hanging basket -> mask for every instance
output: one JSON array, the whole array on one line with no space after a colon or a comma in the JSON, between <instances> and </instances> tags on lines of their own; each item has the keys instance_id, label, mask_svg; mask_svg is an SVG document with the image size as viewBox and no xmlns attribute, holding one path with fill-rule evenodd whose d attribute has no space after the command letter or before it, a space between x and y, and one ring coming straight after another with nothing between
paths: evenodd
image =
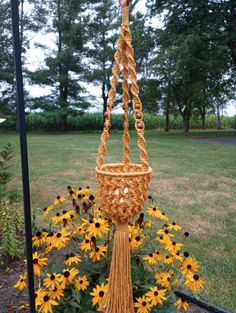
<instances>
[{"instance_id":1,"label":"hanging basket","mask_svg":"<svg viewBox=\"0 0 236 313\"><path fill-rule=\"evenodd\" d=\"M147 158L146 146L146 142L144 138L144 126L141 102L139 98L139 88L137 84L137 78L135 68L134 52L132 46L132 39L129 24L129 7L127 2L123 0L122 9L122 25L118 41L118 48L115 54L115 61L113 69L113 76L111 80L111 88L108 95L108 103L107 110L105 114L105 121L97 160L96 175L98 184L97 193L103 211L107 217L117 222L126 222L140 212L147 197L148 185L150 181L152 169L149 166ZM123 126L124 130L123 139L124 146L123 153L124 154L123 163L108 164L104 164L104 158L111 125L111 114L114 104L121 63L123 67L122 72L123 83L122 84L123 94L122 98L123 102L124 118L124 122ZM133 98L132 104L135 122L135 127L138 137L138 146L140 150L140 164L133 164L130 160L130 151L129 144L130 140L129 131L128 111L130 99L129 92L129 79L131 82L131 91Z\"/></svg>"},{"instance_id":2,"label":"hanging basket","mask_svg":"<svg viewBox=\"0 0 236 313\"><path fill-rule=\"evenodd\" d=\"M134 313L131 275L130 254L128 224L131 218L140 212L147 197L148 185L150 181L152 169L149 167L144 134L144 126L141 102L139 98L139 89L137 83L137 78L135 68L134 52L132 46L132 39L129 24L129 0L122 0L122 25L119 36L118 43L118 48L115 54L115 60L112 72L111 87L108 96L108 103L105 115L105 121L97 158L96 176L98 185L97 190L97 197L100 202L101 209L104 213L106 217L112 220L116 223L116 230L113 242L112 258L108 283L108 288L104 296L101 304L98 310L107 313ZM123 92L122 97L124 114L123 152L123 163L104 163L104 159L107 148L107 144L111 125L111 115L114 103L120 70L122 64L122 88ZM129 112L128 112L130 100L129 89L133 97L132 105L138 139L137 143L140 151L140 164L132 163L130 159Z\"/></svg>"}]
</instances>

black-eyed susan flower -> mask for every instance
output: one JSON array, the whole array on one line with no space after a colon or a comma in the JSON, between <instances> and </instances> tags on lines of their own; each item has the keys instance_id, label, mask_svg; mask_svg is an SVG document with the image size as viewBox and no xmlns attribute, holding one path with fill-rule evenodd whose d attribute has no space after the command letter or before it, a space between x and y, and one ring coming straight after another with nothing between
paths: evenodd
<instances>
[{"instance_id":1,"label":"black-eyed susan flower","mask_svg":"<svg viewBox=\"0 0 236 313\"><path fill-rule=\"evenodd\" d=\"M188 275L187 273L185 284L188 288L194 291L199 289L204 288L203 285L203 281L201 280L199 275L195 273L189 273Z\"/></svg>"},{"instance_id":2,"label":"black-eyed susan flower","mask_svg":"<svg viewBox=\"0 0 236 313\"><path fill-rule=\"evenodd\" d=\"M180 297L179 297L177 301L176 300L177 309L179 312L182 308L183 309L185 313L186 311L187 313L188 307L189 306L187 301L186 301Z\"/></svg>"},{"instance_id":3,"label":"black-eyed susan flower","mask_svg":"<svg viewBox=\"0 0 236 313\"><path fill-rule=\"evenodd\" d=\"M48 293L48 295L49 295L51 299L56 300L60 300L60 298L64 296L64 292L62 287L60 286L55 287L54 289L50 289Z\"/></svg>"},{"instance_id":4,"label":"black-eyed susan flower","mask_svg":"<svg viewBox=\"0 0 236 313\"><path fill-rule=\"evenodd\" d=\"M70 266L70 265L74 263L75 264L79 264L81 261L81 257L78 255L73 254L75 253L71 253L67 255L66 256L66 260L64 262L65 264Z\"/></svg>"},{"instance_id":5,"label":"black-eyed susan flower","mask_svg":"<svg viewBox=\"0 0 236 313\"><path fill-rule=\"evenodd\" d=\"M20 273L20 277L16 284L15 283L14 288L16 288L22 290L26 287L27 284L26 283L27 274L26 271L23 275L21 274Z\"/></svg>"},{"instance_id":6,"label":"black-eyed susan flower","mask_svg":"<svg viewBox=\"0 0 236 313\"><path fill-rule=\"evenodd\" d=\"M184 260L183 254L179 251L177 251L177 252L172 254L175 259L181 262Z\"/></svg>"},{"instance_id":7,"label":"black-eyed susan flower","mask_svg":"<svg viewBox=\"0 0 236 313\"><path fill-rule=\"evenodd\" d=\"M166 255L163 257L164 263L168 264L172 264L174 260L174 258L173 257L169 255Z\"/></svg>"},{"instance_id":8,"label":"black-eyed susan flower","mask_svg":"<svg viewBox=\"0 0 236 313\"><path fill-rule=\"evenodd\" d=\"M164 287L164 288L169 290L171 286L172 282L172 278L174 274L174 272L173 271L169 271L167 272L160 272L155 274L156 280L157 278L156 283L159 284Z\"/></svg>"},{"instance_id":9,"label":"black-eyed susan flower","mask_svg":"<svg viewBox=\"0 0 236 313\"><path fill-rule=\"evenodd\" d=\"M162 252L161 252L157 250L154 252L155 258L158 262L159 261L163 260L163 256L164 257Z\"/></svg>"},{"instance_id":10,"label":"black-eyed susan flower","mask_svg":"<svg viewBox=\"0 0 236 313\"><path fill-rule=\"evenodd\" d=\"M70 241L71 233L69 232L64 228L65 229L61 229L59 232L55 233L51 239L51 245L55 248L60 249L65 247L68 241Z\"/></svg>"},{"instance_id":11,"label":"black-eyed susan flower","mask_svg":"<svg viewBox=\"0 0 236 313\"><path fill-rule=\"evenodd\" d=\"M80 271L74 268L70 269L64 269L60 279L61 283L62 283L62 287L66 287L67 285L72 283L75 277L79 272Z\"/></svg>"},{"instance_id":12,"label":"black-eyed susan flower","mask_svg":"<svg viewBox=\"0 0 236 313\"><path fill-rule=\"evenodd\" d=\"M167 229L169 230L173 230L178 231L182 229L182 227L175 222L172 222L170 225L169 223Z\"/></svg>"},{"instance_id":13,"label":"black-eyed susan flower","mask_svg":"<svg viewBox=\"0 0 236 313\"><path fill-rule=\"evenodd\" d=\"M40 306L43 302L44 295L45 296L47 295L47 291L42 288L41 288L37 290L36 289L34 294L35 298L35 301L36 307Z\"/></svg>"},{"instance_id":14,"label":"black-eyed susan flower","mask_svg":"<svg viewBox=\"0 0 236 313\"><path fill-rule=\"evenodd\" d=\"M86 252L87 251L91 249L91 239L88 237L87 237L81 242L80 246L81 250Z\"/></svg>"},{"instance_id":15,"label":"black-eyed susan flower","mask_svg":"<svg viewBox=\"0 0 236 313\"><path fill-rule=\"evenodd\" d=\"M90 254L90 255L94 262L95 261L100 261L101 257L104 257L105 255L106 250L107 252L107 247L100 245L97 246L93 249L92 250Z\"/></svg>"},{"instance_id":16,"label":"black-eyed susan flower","mask_svg":"<svg viewBox=\"0 0 236 313\"><path fill-rule=\"evenodd\" d=\"M97 236L102 237L103 232L104 233L107 233L109 231L109 227L108 223L106 219L98 218L94 218L93 221L93 223L89 223L87 230L90 236Z\"/></svg>"},{"instance_id":17,"label":"black-eyed susan flower","mask_svg":"<svg viewBox=\"0 0 236 313\"><path fill-rule=\"evenodd\" d=\"M144 236L142 235L139 235L135 236L136 237L130 239L130 246L132 250L136 250L136 249L140 248L143 243L144 239Z\"/></svg>"},{"instance_id":18,"label":"black-eyed susan flower","mask_svg":"<svg viewBox=\"0 0 236 313\"><path fill-rule=\"evenodd\" d=\"M149 292L146 293L146 297L149 298L150 301L152 306L159 304L161 305L164 303L162 302L168 299L165 297L166 293L166 289L159 289L156 287L152 287Z\"/></svg>"},{"instance_id":19,"label":"black-eyed susan flower","mask_svg":"<svg viewBox=\"0 0 236 313\"><path fill-rule=\"evenodd\" d=\"M147 208L147 212L150 216L154 217L158 217L161 212L161 210L156 206L152 206Z\"/></svg>"},{"instance_id":20,"label":"black-eyed susan flower","mask_svg":"<svg viewBox=\"0 0 236 313\"><path fill-rule=\"evenodd\" d=\"M46 242L46 233L44 232L39 232L41 231L37 232L36 233L32 238L33 244L35 247L39 247Z\"/></svg>"},{"instance_id":21,"label":"black-eyed susan flower","mask_svg":"<svg viewBox=\"0 0 236 313\"><path fill-rule=\"evenodd\" d=\"M83 226L81 224L80 226L76 226L76 228L74 232L74 235L80 235L81 236L85 234L85 231Z\"/></svg>"},{"instance_id":22,"label":"black-eyed susan flower","mask_svg":"<svg viewBox=\"0 0 236 313\"><path fill-rule=\"evenodd\" d=\"M48 263L47 258L43 258L39 255L38 254L36 251L34 254L33 252L33 269L36 276L40 276L41 270L42 267L47 265Z\"/></svg>"},{"instance_id":23,"label":"black-eyed susan flower","mask_svg":"<svg viewBox=\"0 0 236 313\"><path fill-rule=\"evenodd\" d=\"M42 299L42 303L40 304L39 311L41 313L53 313L53 306L55 306L59 304L48 295L50 294L45 294L47 295L44 295Z\"/></svg>"},{"instance_id":24,"label":"black-eyed susan flower","mask_svg":"<svg viewBox=\"0 0 236 313\"><path fill-rule=\"evenodd\" d=\"M101 302L108 288L108 285L104 285L104 283L100 284L102 285L97 285L90 294L93 298L92 297L92 302L94 306L97 304L99 305Z\"/></svg>"},{"instance_id":25,"label":"black-eyed susan flower","mask_svg":"<svg viewBox=\"0 0 236 313\"><path fill-rule=\"evenodd\" d=\"M53 204L55 206L57 206L63 203L63 202L67 199L63 196L58 195L54 201Z\"/></svg>"},{"instance_id":26,"label":"black-eyed susan flower","mask_svg":"<svg viewBox=\"0 0 236 313\"><path fill-rule=\"evenodd\" d=\"M155 257L155 254L153 253L148 254L150 255L145 255L144 254L143 259L149 263L150 264L156 264L157 260Z\"/></svg>"},{"instance_id":27,"label":"black-eyed susan flower","mask_svg":"<svg viewBox=\"0 0 236 313\"><path fill-rule=\"evenodd\" d=\"M144 296L141 297L137 298L136 299L136 303L135 301L134 305L137 309L137 313L147 313L151 311L150 299Z\"/></svg>"},{"instance_id":28,"label":"black-eyed susan flower","mask_svg":"<svg viewBox=\"0 0 236 313\"><path fill-rule=\"evenodd\" d=\"M54 289L54 288L59 286L60 284L61 278L61 274L54 273L50 274L52 273L47 273L46 277L43 281L44 286L50 289Z\"/></svg>"},{"instance_id":29,"label":"black-eyed susan flower","mask_svg":"<svg viewBox=\"0 0 236 313\"><path fill-rule=\"evenodd\" d=\"M78 277L75 283L75 286L78 291L83 290L83 291L87 289L89 285L89 282L87 277L85 276L80 276L82 277Z\"/></svg>"},{"instance_id":30,"label":"black-eyed susan flower","mask_svg":"<svg viewBox=\"0 0 236 313\"><path fill-rule=\"evenodd\" d=\"M170 240L172 236L173 238L174 236L174 235L170 233L171 232L167 229L159 229L156 233L157 235L161 235L164 236L169 237Z\"/></svg>"},{"instance_id":31,"label":"black-eyed susan flower","mask_svg":"<svg viewBox=\"0 0 236 313\"><path fill-rule=\"evenodd\" d=\"M171 240L169 236L170 235L161 235L155 238L155 240L156 240L162 245L167 245L170 241Z\"/></svg>"},{"instance_id":32,"label":"black-eyed susan flower","mask_svg":"<svg viewBox=\"0 0 236 313\"><path fill-rule=\"evenodd\" d=\"M166 247L166 248L169 252L174 254L175 253L178 251L180 251L183 246L183 244L179 243L175 242L177 241L171 240L167 242Z\"/></svg>"},{"instance_id":33,"label":"black-eyed susan flower","mask_svg":"<svg viewBox=\"0 0 236 313\"><path fill-rule=\"evenodd\" d=\"M193 272L198 272L199 270L199 265L197 261L193 258L191 257L189 257L185 259L181 265L181 271L185 274L186 274Z\"/></svg>"}]
</instances>

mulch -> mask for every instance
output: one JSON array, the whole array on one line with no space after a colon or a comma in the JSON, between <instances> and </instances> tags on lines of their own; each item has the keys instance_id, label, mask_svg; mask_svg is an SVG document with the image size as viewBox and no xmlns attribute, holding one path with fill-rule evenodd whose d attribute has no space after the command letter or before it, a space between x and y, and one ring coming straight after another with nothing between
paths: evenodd
<instances>
[{"instance_id":1,"label":"mulch","mask_svg":"<svg viewBox=\"0 0 236 313\"><path fill-rule=\"evenodd\" d=\"M21 260L15 262L11 264L7 270L0 269L0 313L15 313L30 312L27 310L18 310L21 304L28 299L27 291L21 292L14 288L13 287L19 277L19 274L22 274L25 270L25 263ZM200 307L193 303L189 303L189 308L188 313L209 313L211 312Z\"/></svg>"}]
</instances>

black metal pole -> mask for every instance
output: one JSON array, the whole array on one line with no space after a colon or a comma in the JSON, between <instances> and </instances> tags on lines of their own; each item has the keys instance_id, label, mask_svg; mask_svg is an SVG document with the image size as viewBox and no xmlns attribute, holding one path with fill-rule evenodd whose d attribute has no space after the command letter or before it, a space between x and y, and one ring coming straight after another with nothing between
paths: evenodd
<instances>
[{"instance_id":1,"label":"black metal pole","mask_svg":"<svg viewBox=\"0 0 236 313\"><path fill-rule=\"evenodd\" d=\"M12 25L13 37L14 50L15 70L16 81L17 99L17 107L18 121L20 137L21 158L22 176L23 190L24 208L25 230L26 244L27 260L28 282L29 300L30 308L30 312L35 313L34 277L33 272L32 247L32 236L31 213L30 197L29 176L28 162L27 141L26 134L25 111L24 99L23 80L22 74L21 51L21 46L19 32L19 6L18 8L19 0L11 0Z\"/></svg>"}]
</instances>

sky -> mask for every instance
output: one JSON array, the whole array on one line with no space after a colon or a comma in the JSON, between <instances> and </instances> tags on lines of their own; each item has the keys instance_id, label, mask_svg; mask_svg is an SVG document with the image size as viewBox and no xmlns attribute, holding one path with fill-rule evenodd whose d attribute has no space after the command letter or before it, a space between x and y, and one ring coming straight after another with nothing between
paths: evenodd
<instances>
[{"instance_id":1,"label":"sky","mask_svg":"<svg viewBox=\"0 0 236 313\"><path fill-rule=\"evenodd\" d=\"M56 37L52 34L47 34L46 36L42 32L38 32L30 42L30 48L26 55L26 60L27 65L26 65L29 70L35 70L39 67L44 64L44 59L46 55L41 48L35 48L35 43L40 42L45 44L49 47L55 46L54 42ZM50 88L44 87L26 85L25 88L29 92L30 96L38 97L39 96L50 94ZM225 115L234 116L236 113L236 100L231 100L227 108L224 112ZM102 104L101 88L95 87L91 84L87 86L87 92L98 96L98 100L100 98ZM146 0L141 0L137 5L137 9L143 12L147 11L145 6ZM160 27L162 23L157 19L153 19L152 23L157 25ZM25 6L25 10L30 10L30 6L26 1ZM119 107L116 111L117 113L121 111ZM92 108L91 111L95 111ZM142 86L139 87L142 88Z\"/></svg>"}]
</instances>

